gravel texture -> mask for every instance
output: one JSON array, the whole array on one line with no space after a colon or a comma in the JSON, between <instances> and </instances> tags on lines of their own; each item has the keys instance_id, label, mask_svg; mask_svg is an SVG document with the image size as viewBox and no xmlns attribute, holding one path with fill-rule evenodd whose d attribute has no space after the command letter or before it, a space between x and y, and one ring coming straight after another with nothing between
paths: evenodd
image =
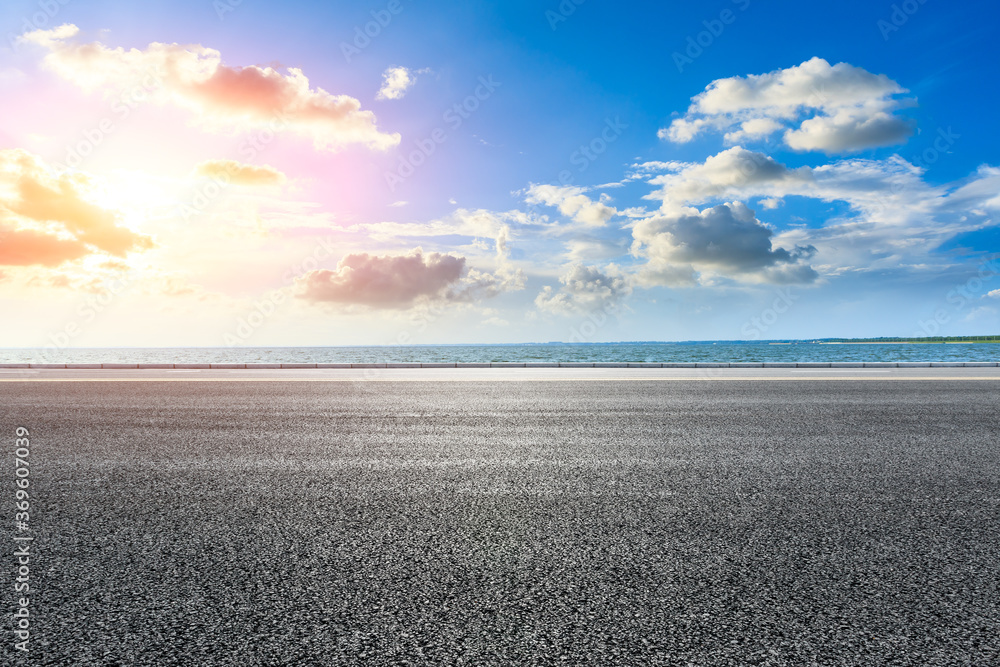
<instances>
[{"instance_id":1,"label":"gravel texture","mask_svg":"<svg viewBox=\"0 0 1000 667\"><path fill-rule=\"evenodd\" d=\"M15 425L32 429L32 637L30 659L20 661L6 638L3 664L60 665L797 665L1000 665L1000 423L997 382L804 381L773 382L72 382L0 383L0 420L12 451ZM12 464L1 483L5 498L13 497Z\"/></svg>"}]
</instances>

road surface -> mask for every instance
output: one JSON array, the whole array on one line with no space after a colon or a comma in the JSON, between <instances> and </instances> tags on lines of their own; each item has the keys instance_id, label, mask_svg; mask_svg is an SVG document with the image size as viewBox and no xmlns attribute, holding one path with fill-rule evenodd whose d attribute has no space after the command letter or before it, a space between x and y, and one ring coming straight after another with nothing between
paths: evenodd
<instances>
[{"instance_id":1,"label":"road surface","mask_svg":"<svg viewBox=\"0 0 1000 667\"><path fill-rule=\"evenodd\" d=\"M11 459L17 425L30 429L31 639L27 660L14 650L9 635L2 652L25 665L642 664L681 665L1000 665L1000 426L998 369L785 370L541 369L314 371L19 371L0 375L0 418ZM13 462L1 486L6 499L14 494ZM15 610L13 589L5 584L8 609ZM16 567L9 547L5 572Z\"/></svg>"}]
</instances>

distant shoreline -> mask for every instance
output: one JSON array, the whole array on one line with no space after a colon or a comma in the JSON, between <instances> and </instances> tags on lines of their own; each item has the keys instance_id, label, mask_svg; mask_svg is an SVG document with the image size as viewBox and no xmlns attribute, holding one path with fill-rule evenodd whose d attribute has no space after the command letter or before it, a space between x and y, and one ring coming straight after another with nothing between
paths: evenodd
<instances>
[{"instance_id":1,"label":"distant shoreline","mask_svg":"<svg viewBox=\"0 0 1000 667\"><path fill-rule=\"evenodd\" d=\"M964 340L946 341L903 340L901 341L821 341L811 344L830 345L922 345L945 344L995 344L1000 343L1000 341L962 341ZM780 344L793 344L791 343L777 343Z\"/></svg>"}]
</instances>

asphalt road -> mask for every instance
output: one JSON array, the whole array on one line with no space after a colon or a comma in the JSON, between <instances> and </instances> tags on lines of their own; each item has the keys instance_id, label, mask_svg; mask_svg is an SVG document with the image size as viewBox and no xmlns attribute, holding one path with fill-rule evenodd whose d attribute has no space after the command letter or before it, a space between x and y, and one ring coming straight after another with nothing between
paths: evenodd
<instances>
[{"instance_id":1,"label":"asphalt road","mask_svg":"<svg viewBox=\"0 0 1000 667\"><path fill-rule=\"evenodd\" d=\"M1000 381L1000 367L940 367L936 368L608 368L508 368L310 369L18 369L0 368L0 382L43 381L224 381L245 380L266 382L305 381L356 381L421 382L432 381L455 382L542 381L549 382L586 381L755 380L944 380L977 380Z\"/></svg>"},{"instance_id":2,"label":"asphalt road","mask_svg":"<svg viewBox=\"0 0 1000 667\"><path fill-rule=\"evenodd\" d=\"M807 379L786 374L782 381L759 379L642 381L579 379L490 382L474 380L298 381L92 381L0 382L0 427L12 452L16 425L31 429L31 649L23 661L6 631L2 664L91 665L589 664L732 665L1000 665L1000 422L997 379ZM3 498L14 494L11 454L2 481ZM14 571L10 547L3 548L4 571ZM5 583L4 603L13 612L15 595Z\"/></svg>"}]
</instances>

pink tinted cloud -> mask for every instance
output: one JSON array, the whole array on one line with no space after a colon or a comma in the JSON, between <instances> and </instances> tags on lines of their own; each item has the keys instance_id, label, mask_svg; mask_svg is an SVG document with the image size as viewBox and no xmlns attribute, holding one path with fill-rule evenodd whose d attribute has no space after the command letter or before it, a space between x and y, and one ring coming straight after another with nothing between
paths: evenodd
<instances>
[{"instance_id":1,"label":"pink tinted cloud","mask_svg":"<svg viewBox=\"0 0 1000 667\"><path fill-rule=\"evenodd\" d=\"M378 256L365 253L347 255L339 262L336 270L321 269L309 272L299 279L300 296L310 301L364 305L379 308L407 308L419 300L446 297L449 289L459 283L466 269L466 258L436 253L425 255L419 248L409 254L398 256Z\"/></svg>"},{"instance_id":2,"label":"pink tinted cloud","mask_svg":"<svg viewBox=\"0 0 1000 667\"><path fill-rule=\"evenodd\" d=\"M110 48L98 42L79 43L74 40L79 31L76 26L65 25L52 30L38 30L21 35L22 42L35 44L49 51L43 63L58 75L87 90L98 89L119 94L132 88L151 89L153 98L160 103L177 105L196 112L206 125L228 131L235 125L255 129L285 130L312 138L316 149L335 150L349 144L361 144L377 150L385 150L399 144L400 135L380 132L374 112L362 110L359 100L347 95L334 95L320 88L311 88L309 80L301 70L289 67L285 74L269 67L224 65L218 51L198 45L152 43L145 50Z\"/></svg>"}]
</instances>

